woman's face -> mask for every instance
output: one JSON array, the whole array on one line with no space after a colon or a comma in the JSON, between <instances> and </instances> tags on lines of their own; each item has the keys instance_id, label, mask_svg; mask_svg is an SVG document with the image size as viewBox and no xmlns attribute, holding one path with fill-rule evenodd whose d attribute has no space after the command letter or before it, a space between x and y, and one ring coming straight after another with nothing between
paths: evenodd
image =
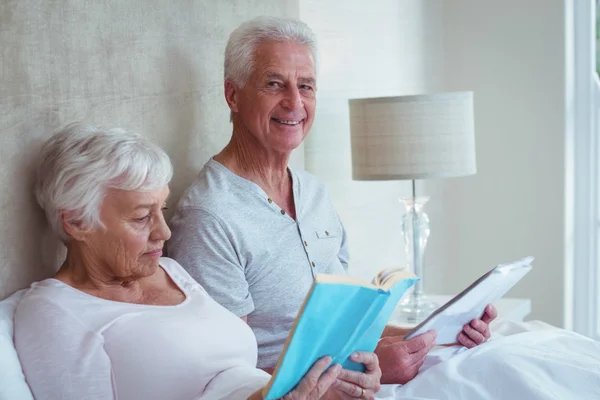
<instances>
[{"instance_id":1,"label":"woman's face","mask_svg":"<svg viewBox=\"0 0 600 400\"><path fill-rule=\"evenodd\" d=\"M115 279L126 281L152 275L158 267L164 244L170 237L171 233L163 216L163 212L170 189L166 186L161 189L145 192L114 189L108 189L100 210L100 219L105 227L99 227L85 234L81 242L85 249L84 254L86 264Z\"/></svg>"}]
</instances>

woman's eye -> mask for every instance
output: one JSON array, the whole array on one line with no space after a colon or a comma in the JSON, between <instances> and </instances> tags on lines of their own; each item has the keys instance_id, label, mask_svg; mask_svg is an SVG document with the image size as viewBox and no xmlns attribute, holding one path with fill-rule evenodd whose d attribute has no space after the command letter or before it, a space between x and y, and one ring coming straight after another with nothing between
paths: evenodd
<instances>
[{"instance_id":1,"label":"woman's eye","mask_svg":"<svg viewBox=\"0 0 600 400\"><path fill-rule=\"evenodd\" d=\"M141 218L137 218L136 221L141 223L145 222L150 218L150 214L147 215Z\"/></svg>"}]
</instances>

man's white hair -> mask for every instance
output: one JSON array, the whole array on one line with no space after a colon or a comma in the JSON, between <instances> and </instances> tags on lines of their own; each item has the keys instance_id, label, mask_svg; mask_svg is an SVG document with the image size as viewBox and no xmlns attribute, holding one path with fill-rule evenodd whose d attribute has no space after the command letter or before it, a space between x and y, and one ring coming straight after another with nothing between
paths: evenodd
<instances>
[{"instance_id":1,"label":"man's white hair","mask_svg":"<svg viewBox=\"0 0 600 400\"><path fill-rule=\"evenodd\" d=\"M261 16L245 22L231 33L225 50L224 69L224 80L230 79L243 88L249 78L254 68L254 57L257 45L270 41L292 41L306 46L311 53L315 64L315 71L317 71L318 59L318 53L316 37L310 28L303 22L297 19Z\"/></svg>"},{"instance_id":2,"label":"man's white hair","mask_svg":"<svg viewBox=\"0 0 600 400\"><path fill-rule=\"evenodd\" d=\"M90 229L103 226L100 220L100 209L108 188L143 191L160 189L170 182L173 172L172 164L167 154L159 147L138 134L128 132L119 128L105 130L94 126L83 124L71 124L51 137L43 147L37 173L35 192L36 199L44 211L51 227L63 242L68 242L70 238L63 228L63 212L72 214L71 221L81 223Z\"/></svg>"}]
</instances>

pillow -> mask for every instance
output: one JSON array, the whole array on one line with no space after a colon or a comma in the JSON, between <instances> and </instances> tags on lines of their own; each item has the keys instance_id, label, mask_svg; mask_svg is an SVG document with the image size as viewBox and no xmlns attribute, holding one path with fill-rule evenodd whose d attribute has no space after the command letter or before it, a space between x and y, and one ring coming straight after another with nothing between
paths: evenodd
<instances>
[{"instance_id":1,"label":"pillow","mask_svg":"<svg viewBox=\"0 0 600 400\"><path fill-rule=\"evenodd\" d=\"M27 289L23 289L15 293L4 300L0 301L0 399L6 399L33 400L32 394L26 382L14 344L13 336L14 332L14 316L17 305Z\"/></svg>"}]
</instances>

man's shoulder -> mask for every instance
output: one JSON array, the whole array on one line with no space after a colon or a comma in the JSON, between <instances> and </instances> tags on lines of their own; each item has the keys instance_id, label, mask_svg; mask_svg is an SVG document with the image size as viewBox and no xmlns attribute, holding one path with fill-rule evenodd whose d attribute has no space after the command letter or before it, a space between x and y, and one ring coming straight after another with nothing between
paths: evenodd
<instances>
[{"instance_id":1,"label":"man's shoulder","mask_svg":"<svg viewBox=\"0 0 600 400\"><path fill-rule=\"evenodd\" d=\"M301 199L305 203L322 206L331 202L329 192L326 183L316 176L302 169L294 169L293 173L298 180L299 187L302 194Z\"/></svg>"},{"instance_id":2,"label":"man's shoulder","mask_svg":"<svg viewBox=\"0 0 600 400\"><path fill-rule=\"evenodd\" d=\"M299 168L293 168L293 173L298 180L300 185L304 188L307 188L312 191L322 191L327 192L326 183L316 176L309 172L303 169Z\"/></svg>"},{"instance_id":3,"label":"man's shoulder","mask_svg":"<svg viewBox=\"0 0 600 400\"><path fill-rule=\"evenodd\" d=\"M226 209L228 203L235 199L234 193L239 189L209 162L208 162L197 175L193 183L185 190L180 199L177 206L177 210L188 209L201 209L210 213L218 214L222 209Z\"/></svg>"}]
</instances>

